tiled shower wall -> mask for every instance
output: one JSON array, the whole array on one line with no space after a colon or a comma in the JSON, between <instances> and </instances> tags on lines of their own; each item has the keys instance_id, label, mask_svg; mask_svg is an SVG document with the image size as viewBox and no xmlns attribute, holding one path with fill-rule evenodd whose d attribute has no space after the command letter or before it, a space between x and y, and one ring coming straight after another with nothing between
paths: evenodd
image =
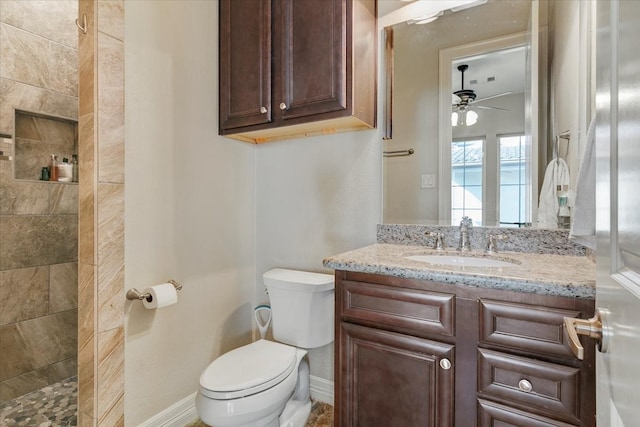
<instances>
[{"instance_id":1,"label":"tiled shower wall","mask_svg":"<svg viewBox=\"0 0 640 427\"><path fill-rule=\"evenodd\" d=\"M37 175L15 180L14 172L17 156L30 155L14 151L13 138L3 138L0 143L5 154L14 155L12 160L0 160L0 355L0 400L8 399L75 374L77 346L77 267L78 185L37 181ZM22 127L14 121L16 109L76 120L78 116L77 34L73 21L77 12L77 1L25 1L1 0L0 5L0 135L14 136L15 128ZM47 144L43 133L31 132L28 145ZM25 119L23 130L32 131L38 128L31 119ZM44 166L41 159L35 159L34 167Z\"/></svg>"}]
</instances>

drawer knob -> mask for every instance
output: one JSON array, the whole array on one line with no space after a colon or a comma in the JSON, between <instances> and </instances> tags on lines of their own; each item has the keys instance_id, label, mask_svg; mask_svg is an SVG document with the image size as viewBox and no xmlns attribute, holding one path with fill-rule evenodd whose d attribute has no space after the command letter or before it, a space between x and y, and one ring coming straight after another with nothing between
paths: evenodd
<instances>
[{"instance_id":1,"label":"drawer knob","mask_svg":"<svg viewBox=\"0 0 640 427\"><path fill-rule=\"evenodd\" d=\"M441 368L444 370L448 370L450 369L452 365L450 361L446 358L442 358L439 363Z\"/></svg>"},{"instance_id":2,"label":"drawer knob","mask_svg":"<svg viewBox=\"0 0 640 427\"><path fill-rule=\"evenodd\" d=\"M267 113L267 108L263 106L260 109L260 113L265 114L263 113Z\"/></svg>"},{"instance_id":3,"label":"drawer knob","mask_svg":"<svg viewBox=\"0 0 640 427\"><path fill-rule=\"evenodd\" d=\"M525 392L531 392L533 388L532 384L527 380L525 379L523 379L519 381L518 385L519 389Z\"/></svg>"},{"instance_id":4,"label":"drawer knob","mask_svg":"<svg viewBox=\"0 0 640 427\"><path fill-rule=\"evenodd\" d=\"M283 110L287 109L287 105L283 102L284 103L280 103L279 107L282 111Z\"/></svg>"}]
</instances>

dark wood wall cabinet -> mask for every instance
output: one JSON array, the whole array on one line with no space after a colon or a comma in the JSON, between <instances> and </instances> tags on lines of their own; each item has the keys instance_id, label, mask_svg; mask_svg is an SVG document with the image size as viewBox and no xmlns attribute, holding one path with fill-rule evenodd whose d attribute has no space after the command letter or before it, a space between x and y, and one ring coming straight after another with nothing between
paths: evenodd
<instances>
[{"instance_id":1,"label":"dark wood wall cabinet","mask_svg":"<svg viewBox=\"0 0 640 427\"><path fill-rule=\"evenodd\" d=\"M336 271L335 427L373 426L406 427L572 426L595 426L595 346L593 342L585 343L585 359L580 361L573 356L563 330L563 317L588 318L594 311L594 300L531 294L361 273Z\"/></svg>"},{"instance_id":2,"label":"dark wood wall cabinet","mask_svg":"<svg viewBox=\"0 0 640 427\"><path fill-rule=\"evenodd\" d=\"M377 67L376 0L220 0L219 29L220 54L219 61L219 134L253 143L261 143L282 139L352 130L374 128L376 120L376 73Z\"/></svg>"}]
</instances>

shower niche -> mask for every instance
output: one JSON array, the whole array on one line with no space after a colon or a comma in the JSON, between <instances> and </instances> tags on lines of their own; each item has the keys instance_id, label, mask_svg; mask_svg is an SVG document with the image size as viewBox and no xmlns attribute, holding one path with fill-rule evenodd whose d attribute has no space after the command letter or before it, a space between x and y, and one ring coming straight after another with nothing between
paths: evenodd
<instances>
[{"instance_id":1,"label":"shower niche","mask_svg":"<svg viewBox=\"0 0 640 427\"><path fill-rule=\"evenodd\" d=\"M17 110L15 115L14 150L14 179L35 180L42 180L42 168L50 165L51 155L56 155L58 162L62 163L65 158L71 165L72 157L78 153L78 128L77 121Z\"/></svg>"}]
</instances>

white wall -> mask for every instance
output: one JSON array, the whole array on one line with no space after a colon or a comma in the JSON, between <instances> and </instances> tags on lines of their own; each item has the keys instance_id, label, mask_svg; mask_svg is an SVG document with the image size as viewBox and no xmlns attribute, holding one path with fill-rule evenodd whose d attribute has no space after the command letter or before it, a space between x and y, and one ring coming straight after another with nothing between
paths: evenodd
<instances>
[{"instance_id":1,"label":"white wall","mask_svg":"<svg viewBox=\"0 0 640 427\"><path fill-rule=\"evenodd\" d=\"M374 242L381 209L381 130L375 130L279 142L256 146L217 136L217 84L217 1L137 1L125 2L126 160L126 201L125 216L126 288L144 286L171 278L184 282L179 304L153 312L142 309L139 303L127 303L125 362L125 424L138 425L196 390L200 373L216 356L250 340L254 304L266 300L261 274L270 268L280 267L329 272L322 267L322 258ZM311 351L312 374L333 380L333 345Z\"/></svg>"},{"instance_id":2,"label":"white wall","mask_svg":"<svg viewBox=\"0 0 640 427\"><path fill-rule=\"evenodd\" d=\"M253 146L219 137L217 121L217 1L126 1L125 5L126 159L125 244L126 288L140 288L172 278L184 283L178 304L154 312L143 309L139 302L127 303L125 358L125 417L127 425L137 425L197 390L198 380L202 370L218 355L251 340L251 325L255 291L255 150Z\"/></svg>"}]
</instances>

